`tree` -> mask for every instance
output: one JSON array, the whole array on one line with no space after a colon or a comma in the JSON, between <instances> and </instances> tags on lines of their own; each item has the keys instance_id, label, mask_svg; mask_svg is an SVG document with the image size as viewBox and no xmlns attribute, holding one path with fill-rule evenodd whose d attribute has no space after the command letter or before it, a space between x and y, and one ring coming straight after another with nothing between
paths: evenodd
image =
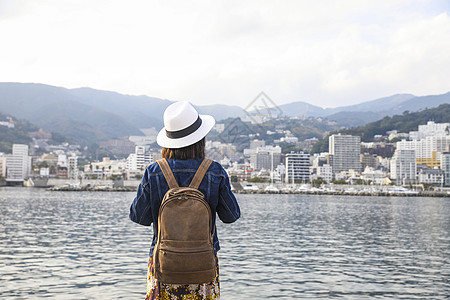
<instances>
[{"instance_id":1,"label":"tree","mask_svg":"<svg viewBox=\"0 0 450 300\"><path fill-rule=\"evenodd\" d=\"M247 180L248 182L255 183L259 183L266 182L266 179L265 178L257 177L253 177L255 178L251 178Z\"/></svg>"}]
</instances>

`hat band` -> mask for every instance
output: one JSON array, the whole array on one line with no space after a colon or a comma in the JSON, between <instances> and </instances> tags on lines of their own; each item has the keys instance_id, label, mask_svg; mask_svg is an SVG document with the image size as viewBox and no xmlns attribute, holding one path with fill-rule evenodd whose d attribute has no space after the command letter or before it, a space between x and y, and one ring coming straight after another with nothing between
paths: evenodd
<instances>
[{"instance_id":1,"label":"hat band","mask_svg":"<svg viewBox=\"0 0 450 300\"><path fill-rule=\"evenodd\" d=\"M197 130L201 125L202 123L202 119L198 116L197 120L192 124L186 128L176 131L170 131L166 130L166 136L173 139L177 139L185 137L191 134Z\"/></svg>"}]
</instances>

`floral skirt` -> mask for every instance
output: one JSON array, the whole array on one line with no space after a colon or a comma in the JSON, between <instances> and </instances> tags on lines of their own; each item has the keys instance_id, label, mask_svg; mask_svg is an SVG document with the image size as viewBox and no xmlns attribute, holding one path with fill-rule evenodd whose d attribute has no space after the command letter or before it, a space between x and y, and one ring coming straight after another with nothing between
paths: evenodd
<instances>
[{"instance_id":1,"label":"floral skirt","mask_svg":"<svg viewBox=\"0 0 450 300\"><path fill-rule=\"evenodd\" d=\"M198 284L189 284L185 285L175 284L165 284L158 281L153 273L152 268L153 262L151 256L148 263L147 284L147 292L145 300L212 300L220 298L219 269L218 259L216 255L216 275L214 281L208 283Z\"/></svg>"}]
</instances>

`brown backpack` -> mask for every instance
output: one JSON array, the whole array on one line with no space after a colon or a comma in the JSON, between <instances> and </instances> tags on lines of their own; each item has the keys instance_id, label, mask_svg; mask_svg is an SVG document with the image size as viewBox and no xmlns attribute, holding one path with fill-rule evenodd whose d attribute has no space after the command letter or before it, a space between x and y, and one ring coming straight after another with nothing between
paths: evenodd
<instances>
[{"instance_id":1,"label":"brown backpack","mask_svg":"<svg viewBox=\"0 0 450 300\"><path fill-rule=\"evenodd\" d=\"M159 210L157 238L153 255L153 270L156 278L162 283L177 284L199 284L213 281L215 277L216 263L212 237L212 219L211 210L203 195L198 189L201 182L212 161L204 158L189 187L179 187L165 158L157 161L169 186L168 190L163 199Z\"/></svg>"}]
</instances>

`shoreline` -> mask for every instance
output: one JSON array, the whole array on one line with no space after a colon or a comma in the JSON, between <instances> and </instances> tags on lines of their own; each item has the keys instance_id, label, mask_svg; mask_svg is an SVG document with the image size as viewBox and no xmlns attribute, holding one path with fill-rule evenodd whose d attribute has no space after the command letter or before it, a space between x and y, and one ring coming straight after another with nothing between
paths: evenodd
<instances>
[{"instance_id":1,"label":"shoreline","mask_svg":"<svg viewBox=\"0 0 450 300\"><path fill-rule=\"evenodd\" d=\"M378 196L389 197L445 197L450 198L450 194L447 192L425 191L408 193L394 192L366 192L362 191L358 192L338 191L331 192L321 191L280 191L276 192L270 191L248 191L243 190L239 191L232 191L236 194L281 194L304 195L325 195L348 196L365 196L380 197Z\"/></svg>"},{"instance_id":2,"label":"shoreline","mask_svg":"<svg viewBox=\"0 0 450 300\"><path fill-rule=\"evenodd\" d=\"M325 191L320 190L312 191L284 190L274 191L256 190L258 191L250 190L234 190L233 193L238 194L270 194L277 195L275 194L292 195L325 195L348 196L363 196L380 197L378 196L387 197L437 197L450 198L450 192L444 191L409 191L405 192L387 191L352 191L347 190ZM42 187L49 191L59 191L82 192L136 192L138 187L130 186L119 187L99 186L86 186L82 187L64 186L55 186L51 187Z\"/></svg>"}]
</instances>

